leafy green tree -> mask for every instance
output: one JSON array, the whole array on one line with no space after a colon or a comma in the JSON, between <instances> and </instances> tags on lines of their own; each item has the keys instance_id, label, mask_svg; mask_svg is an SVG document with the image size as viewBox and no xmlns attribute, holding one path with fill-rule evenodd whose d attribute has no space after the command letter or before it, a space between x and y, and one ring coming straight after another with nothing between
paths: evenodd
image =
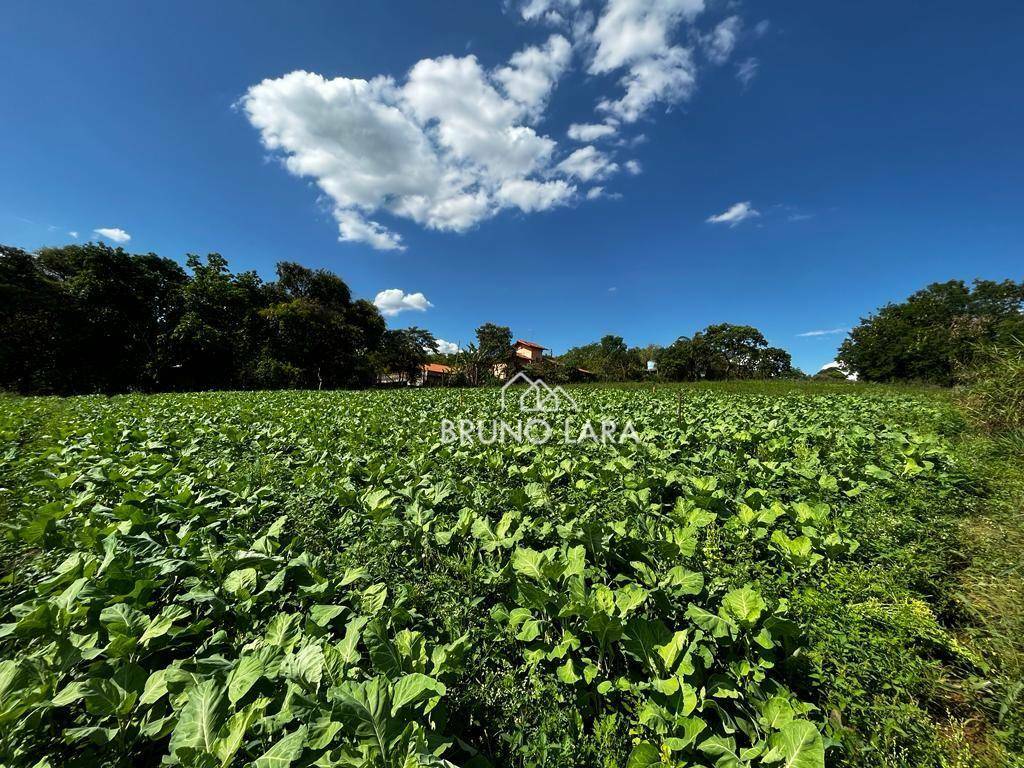
<instances>
[{"instance_id":1,"label":"leafy green tree","mask_svg":"<svg viewBox=\"0 0 1024 768\"><path fill-rule=\"evenodd\" d=\"M0 388L26 393L52 394L73 391L67 354L71 351L69 341L76 328L75 315L71 310L59 281L42 270L36 256L16 248L0 246Z\"/></svg>"},{"instance_id":2,"label":"leafy green tree","mask_svg":"<svg viewBox=\"0 0 1024 768\"><path fill-rule=\"evenodd\" d=\"M506 326L501 326L491 323L485 323L476 329L477 344L471 355L464 357L467 361L472 358L473 369L466 369L467 378L474 384L482 384L499 376L502 369L507 372L513 370L515 363L511 329Z\"/></svg>"},{"instance_id":3,"label":"leafy green tree","mask_svg":"<svg viewBox=\"0 0 1024 768\"><path fill-rule=\"evenodd\" d=\"M959 280L930 284L903 302L886 304L875 314L861 320L841 346L837 359L865 380L878 381L915 380L947 385L952 384L957 368L970 364L980 346L988 343L1005 344L1016 338L1024 338L1024 282L976 280L971 287Z\"/></svg>"},{"instance_id":4,"label":"leafy green tree","mask_svg":"<svg viewBox=\"0 0 1024 768\"><path fill-rule=\"evenodd\" d=\"M655 357L660 378L676 381L688 381L704 379L757 378L773 378L795 376L790 354L783 349L769 346L762 333L754 327L718 323L698 332L691 338L682 336L670 345L658 351Z\"/></svg>"},{"instance_id":5,"label":"leafy green tree","mask_svg":"<svg viewBox=\"0 0 1024 768\"><path fill-rule=\"evenodd\" d=\"M374 380L374 368L370 356L379 349L385 333L385 325L377 309L367 302L352 302L350 290L341 278L324 270L311 270L289 261L278 264L278 281L270 288L275 301L260 314L266 324L266 339L258 367L258 378L263 385L277 387L330 388L368 385Z\"/></svg>"},{"instance_id":6,"label":"leafy green tree","mask_svg":"<svg viewBox=\"0 0 1024 768\"><path fill-rule=\"evenodd\" d=\"M256 361L265 329L260 313L271 302L273 289L265 285L254 271L231 274L226 258L213 252L204 261L194 254L188 254L186 263L193 275L182 290L182 310L180 318L170 335L173 382L175 388L193 390L247 388L255 384Z\"/></svg>"},{"instance_id":7,"label":"leafy green tree","mask_svg":"<svg viewBox=\"0 0 1024 768\"><path fill-rule=\"evenodd\" d=\"M793 377L797 370L793 368L791 354L782 348L772 347L767 347L759 351L756 360L756 369L755 374L756 378L767 379L785 377Z\"/></svg>"},{"instance_id":8,"label":"leafy green tree","mask_svg":"<svg viewBox=\"0 0 1024 768\"><path fill-rule=\"evenodd\" d=\"M35 258L39 273L45 276L48 287L58 289L49 295L50 304L47 309L52 327L61 329L61 339L54 344L60 349L59 372L54 383L53 391L110 393L137 390L149 390L161 386L165 359L164 338L179 316L182 290L188 279L177 262L151 254L134 255L102 244L89 244L40 249Z\"/></svg>"},{"instance_id":9,"label":"leafy green tree","mask_svg":"<svg viewBox=\"0 0 1024 768\"><path fill-rule=\"evenodd\" d=\"M672 344L660 349L655 356L655 360L659 376L670 381L690 381L698 379L697 352L691 338L682 335Z\"/></svg>"},{"instance_id":10,"label":"leafy green tree","mask_svg":"<svg viewBox=\"0 0 1024 768\"><path fill-rule=\"evenodd\" d=\"M376 369L381 372L400 373L405 375L409 381L418 377L424 365L429 362L432 350L436 348L436 339L429 331L415 327L385 331L379 351L375 355L374 361Z\"/></svg>"},{"instance_id":11,"label":"leafy green tree","mask_svg":"<svg viewBox=\"0 0 1024 768\"><path fill-rule=\"evenodd\" d=\"M485 362L493 365L509 361L512 353L512 332L507 326L499 326L492 323L485 323L476 329L477 344L481 355Z\"/></svg>"},{"instance_id":12,"label":"leafy green tree","mask_svg":"<svg viewBox=\"0 0 1024 768\"><path fill-rule=\"evenodd\" d=\"M641 359L643 355L638 350L630 350L622 337L608 334L604 336L599 342L572 348L559 357L559 362L564 366L586 370L606 380L613 381L624 381L639 378L644 372L646 363Z\"/></svg>"},{"instance_id":13,"label":"leafy green tree","mask_svg":"<svg viewBox=\"0 0 1024 768\"><path fill-rule=\"evenodd\" d=\"M707 378L752 378L756 373L761 354L769 345L760 330L750 326L723 323L709 326L695 336L695 341L703 354Z\"/></svg>"}]
</instances>

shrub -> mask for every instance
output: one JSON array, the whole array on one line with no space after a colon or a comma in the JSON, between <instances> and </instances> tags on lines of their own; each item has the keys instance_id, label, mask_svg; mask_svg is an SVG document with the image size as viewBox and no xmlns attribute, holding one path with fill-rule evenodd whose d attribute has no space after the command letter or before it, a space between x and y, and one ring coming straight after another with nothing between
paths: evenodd
<instances>
[{"instance_id":1,"label":"shrub","mask_svg":"<svg viewBox=\"0 0 1024 768\"><path fill-rule=\"evenodd\" d=\"M986 348L979 355L979 362L963 374L961 378L965 386L961 396L963 406L972 419L988 431L996 433L1024 432L1024 343L1015 338L1012 345Z\"/></svg>"}]
</instances>

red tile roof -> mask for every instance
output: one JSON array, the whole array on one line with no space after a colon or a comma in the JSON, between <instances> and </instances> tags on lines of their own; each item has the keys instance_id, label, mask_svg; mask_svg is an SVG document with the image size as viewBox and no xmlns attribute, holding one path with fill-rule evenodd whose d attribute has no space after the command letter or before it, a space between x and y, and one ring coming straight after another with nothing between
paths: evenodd
<instances>
[{"instance_id":1,"label":"red tile roof","mask_svg":"<svg viewBox=\"0 0 1024 768\"><path fill-rule=\"evenodd\" d=\"M519 346L541 350L547 349L541 345L531 342L520 339L515 342L515 346Z\"/></svg>"},{"instance_id":2,"label":"red tile roof","mask_svg":"<svg viewBox=\"0 0 1024 768\"><path fill-rule=\"evenodd\" d=\"M428 373L446 374L451 372L451 367L446 365L433 363L428 363L423 366L423 370Z\"/></svg>"}]
</instances>

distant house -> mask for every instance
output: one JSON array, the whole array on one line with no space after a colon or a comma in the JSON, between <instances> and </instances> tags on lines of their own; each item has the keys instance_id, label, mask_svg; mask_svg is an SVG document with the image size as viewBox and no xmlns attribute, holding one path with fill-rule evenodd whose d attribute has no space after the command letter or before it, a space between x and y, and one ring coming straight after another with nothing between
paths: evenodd
<instances>
[{"instance_id":1,"label":"distant house","mask_svg":"<svg viewBox=\"0 0 1024 768\"><path fill-rule=\"evenodd\" d=\"M545 358L544 353L547 348L533 342L519 339L512 345L513 358L514 362L510 369L509 365L505 363L496 364L493 368L493 373L496 378L503 380L508 379L524 368L542 362Z\"/></svg>"},{"instance_id":2,"label":"distant house","mask_svg":"<svg viewBox=\"0 0 1024 768\"><path fill-rule=\"evenodd\" d=\"M422 366L417 375L410 379L406 373L383 373L378 376L377 383L382 386L412 386L416 387L431 386L442 386L446 384L452 373L451 367L446 365L434 363L429 363Z\"/></svg>"},{"instance_id":3,"label":"distant house","mask_svg":"<svg viewBox=\"0 0 1024 768\"><path fill-rule=\"evenodd\" d=\"M532 342L519 339L514 343L513 348L516 357L527 365L533 364L541 361L544 357L544 353L547 348Z\"/></svg>"}]
</instances>

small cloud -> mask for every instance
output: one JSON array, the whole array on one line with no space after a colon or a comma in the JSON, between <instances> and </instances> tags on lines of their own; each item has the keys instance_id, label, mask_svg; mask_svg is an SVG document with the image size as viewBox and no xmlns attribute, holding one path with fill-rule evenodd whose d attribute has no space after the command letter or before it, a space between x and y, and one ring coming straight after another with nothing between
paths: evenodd
<instances>
[{"instance_id":1,"label":"small cloud","mask_svg":"<svg viewBox=\"0 0 1024 768\"><path fill-rule=\"evenodd\" d=\"M815 337L832 335L843 334L847 333L849 329L845 328L833 328L835 329L814 330L797 334L798 337Z\"/></svg>"},{"instance_id":2,"label":"small cloud","mask_svg":"<svg viewBox=\"0 0 1024 768\"><path fill-rule=\"evenodd\" d=\"M617 192L610 192L603 186L595 186L587 191L585 197L589 200L603 199L614 200L618 200L622 198L622 194Z\"/></svg>"},{"instance_id":3,"label":"small cloud","mask_svg":"<svg viewBox=\"0 0 1024 768\"><path fill-rule=\"evenodd\" d=\"M435 349L438 354L454 354L461 351L459 346L457 343L446 341L442 339L435 339Z\"/></svg>"},{"instance_id":4,"label":"small cloud","mask_svg":"<svg viewBox=\"0 0 1024 768\"><path fill-rule=\"evenodd\" d=\"M131 235L121 228L97 228L92 231L103 238L118 243L124 243L131 240Z\"/></svg>"},{"instance_id":5,"label":"small cloud","mask_svg":"<svg viewBox=\"0 0 1024 768\"><path fill-rule=\"evenodd\" d=\"M613 286L608 288L608 292L611 293L616 293L618 289L616 286Z\"/></svg>"},{"instance_id":6,"label":"small cloud","mask_svg":"<svg viewBox=\"0 0 1024 768\"><path fill-rule=\"evenodd\" d=\"M757 76L761 62L755 57L750 57L737 65L736 77L744 87L748 87Z\"/></svg>"},{"instance_id":7,"label":"small cloud","mask_svg":"<svg viewBox=\"0 0 1024 768\"><path fill-rule=\"evenodd\" d=\"M742 29L742 21L739 16L734 15L727 18L717 25L713 31L704 41L708 58L713 64L722 65L728 60L736 46Z\"/></svg>"},{"instance_id":8,"label":"small cloud","mask_svg":"<svg viewBox=\"0 0 1024 768\"><path fill-rule=\"evenodd\" d=\"M815 214L798 212L794 212L787 216L787 221L794 223L809 220L813 218Z\"/></svg>"},{"instance_id":9,"label":"small cloud","mask_svg":"<svg viewBox=\"0 0 1024 768\"><path fill-rule=\"evenodd\" d=\"M757 37L764 37L770 30L772 25L769 20L765 19L757 23L754 28L754 31Z\"/></svg>"},{"instance_id":10,"label":"small cloud","mask_svg":"<svg viewBox=\"0 0 1024 768\"><path fill-rule=\"evenodd\" d=\"M558 164L555 168L568 176L572 176L584 182L603 179L618 171L618 165L607 155L598 150L593 145L589 145L576 150Z\"/></svg>"},{"instance_id":11,"label":"small cloud","mask_svg":"<svg viewBox=\"0 0 1024 768\"><path fill-rule=\"evenodd\" d=\"M581 142L588 143L599 139L608 137L615 134L617 129L614 125L608 123L592 124L584 124L572 123L567 132L569 138Z\"/></svg>"},{"instance_id":12,"label":"small cloud","mask_svg":"<svg viewBox=\"0 0 1024 768\"><path fill-rule=\"evenodd\" d=\"M400 288L381 290L374 299L374 303L384 316L393 316L403 311L409 310L424 311L433 306L421 292L407 294Z\"/></svg>"},{"instance_id":13,"label":"small cloud","mask_svg":"<svg viewBox=\"0 0 1024 768\"><path fill-rule=\"evenodd\" d=\"M68 235L75 239L76 239L80 236L79 235L78 231L70 231L69 230Z\"/></svg>"},{"instance_id":14,"label":"small cloud","mask_svg":"<svg viewBox=\"0 0 1024 768\"><path fill-rule=\"evenodd\" d=\"M626 171L632 175L639 175L642 171L642 165L638 161L634 160L629 160L624 164Z\"/></svg>"},{"instance_id":15,"label":"small cloud","mask_svg":"<svg viewBox=\"0 0 1024 768\"><path fill-rule=\"evenodd\" d=\"M760 212L753 208L749 201L743 201L735 204L726 211L720 214L709 217L705 222L713 224L727 224L732 228L749 219L757 218L761 215Z\"/></svg>"}]
</instances>

